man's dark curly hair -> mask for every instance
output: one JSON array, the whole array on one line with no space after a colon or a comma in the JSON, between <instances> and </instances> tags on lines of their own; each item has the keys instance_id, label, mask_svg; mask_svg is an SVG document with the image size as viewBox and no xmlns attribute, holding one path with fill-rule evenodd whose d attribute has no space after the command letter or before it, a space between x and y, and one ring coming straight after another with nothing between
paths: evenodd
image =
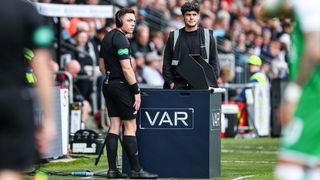
<instances>
[{"instance_id":1,"label":"man's dark curly hair","mask_svg":"<svg viewBox=\"0 0 320 180\"><path fill-rule=\"evenodd\" d=\"M196 2L187 2L181 7L181 11L183 15L187 12L190 11L197 11L195 12L199 13L199 4Z\"/></svg>"}]
</instances>

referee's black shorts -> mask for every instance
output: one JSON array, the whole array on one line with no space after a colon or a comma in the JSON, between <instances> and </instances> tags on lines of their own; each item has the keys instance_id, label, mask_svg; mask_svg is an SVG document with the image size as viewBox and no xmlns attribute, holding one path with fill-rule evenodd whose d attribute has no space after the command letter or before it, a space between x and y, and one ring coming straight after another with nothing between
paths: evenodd
<instances>
[{"instance_id":1,"label":"referee's black shorts","mask_svg":"<svg viewBox=\"0 0 320 180\"><path fill-rule=\"evenodd\" d=\"M123 81L117 80L111 80L108 84L104 84L103 87L103 94L105 98L108 111L108 116L111 117L120 117L121 120L128 120L135 119L136 117L137 112L133 106L135 100L134 97L133 93L130 91L128 83Z\"/></svg>"},{"instance_id":2,"label":"referee's black shorts","mask_svg":"<svg viewBox=\"0 0 320 180\"><path fill-rule=\"evenodd\" d=\"M18 89L5 89L7 90L0 89L0 156L0 170L6 169L15 170L23 170L29 167L34 164L37 158L36 154L35 131L35 126L34 117L31 98L27 91L28 90L23 90L16 88Z\"/></svg>"}]
</instances>

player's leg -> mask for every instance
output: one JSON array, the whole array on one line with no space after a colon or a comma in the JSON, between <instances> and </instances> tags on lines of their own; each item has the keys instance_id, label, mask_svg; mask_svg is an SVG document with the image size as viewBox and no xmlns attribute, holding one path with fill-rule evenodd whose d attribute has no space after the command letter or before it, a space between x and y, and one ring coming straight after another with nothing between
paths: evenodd
<instances>
[{"instance_id":1,"label":"player's leg","mask_svg":"<svg viewBox=\"0 0 320 180\"><path fill-rule=\"evenodd\" d=\"M320 163L320 145L316 137L320 137L320 129L315 127L320 127L320 122L317 120L320 115L320 112L311 107L318 107L311 100L307 99L307 101L300 102L300 104L306 104L303 102L308 102L309 107L307 109L302 107L301 105L297 107L297 110L293 119L289 124L283 127L283 138L281 139L281 143L277 166L275 172L277 179L310 179L316 177L320 177L319 170L316 165Z\"/></svg>"},{"instance_id":2,"label":"player's leg","mask_svg":"<svg viewBox=\"0 0 320 180\"><path fill-rule=\"evenodd\" d=\"M275 175L277 180L303 180L305 176L304 168L302 165L294 163L295 162L280 162L280 160L277 164L275 171Z\"/></svg>"}]
</instances>

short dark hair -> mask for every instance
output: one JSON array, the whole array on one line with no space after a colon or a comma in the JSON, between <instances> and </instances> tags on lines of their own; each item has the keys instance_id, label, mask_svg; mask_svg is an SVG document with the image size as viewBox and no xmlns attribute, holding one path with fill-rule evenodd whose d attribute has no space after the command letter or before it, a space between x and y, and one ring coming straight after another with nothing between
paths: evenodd
<instances>
[{"instance_id":1,"label":"short dark hair","mask_svg":"<svg viewBox=\"0 0 320 180\"><path fill-rule=\"evenodd\" d=\"M135 14L135 11L133 9L127 8L123 8L121 9L116 13L119 19L120 17L120 19L126 14Z\"/></svg>"},{"instance_id":2,"label":"short dark hair","mask_svg":"<svg viewBox=\"0 0 320 180\"><path fill-rule=\"evenodd\" d=\"M181 7L181 11L183 15L187 12L190 11L197 11L195 12L199 13L199 4L196 2L187 2Z\"/></svg>"}]
</instances>

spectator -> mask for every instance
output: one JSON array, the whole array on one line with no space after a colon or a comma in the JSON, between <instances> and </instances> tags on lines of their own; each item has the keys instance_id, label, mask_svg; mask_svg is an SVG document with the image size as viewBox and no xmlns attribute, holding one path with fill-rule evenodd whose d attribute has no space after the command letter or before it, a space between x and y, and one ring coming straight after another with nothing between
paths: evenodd
<instances>
[{"instance_id":1,"label":"spectator","mask_svg":"<svg viewBox=\"0 0 320 180\"><path fill-rule=\"evenodd\" d=\"M135 59L136 68L135 69L135 73L137 80L138 83L146 83L146 82L142 74L142 72L145 66L145 58L143 54L138 52L139 53L136 53L134 57Z\"/></svg>"},{"instance_id":2,"label":"spectator","mask_svg":"<svg viewBox=\"0 0 320 180\"><path fill-rule=\"evenodd\" d=\"M53 73L53 80L57 79L56 78L56 72L60 71L59 70L59 66L58 63L53 60L50 60L50 67Z\"/></svg>"},{"instance_id":3,"label":"spectator","mask_svg":"<svg viewBox=\"0 0 320 180\"><path fill-rule=\"evenodd\" d=\"M131 43L132 54L134 55L138 52L139 52L145 55L147 53L151 51L151 49L148 43L149 43L149 38L150 32L149 27L143 24L142 24L138 26L136 35L135 39Z\"/></svg>"},{"instance_id":4,"label":"spectator","mask_svg":"<svg viewBox=\"0 0 320 180\"><path fill-rule=\"evenodd\" d=\"M143 69L142 75L148 85L155 86L161 86L164 84L164 80L160 72L160 70L162 66L162 57L160 56L155 52L151 52L146 55L146 65Z\"/></svg>"},{"instance_id":5,"label":"spectator","mask_svg":"<svg viewBox=\"0 0 320 180\"><path fill-rule=\"evenodd\" d=\"M285 43L286 47L286 49L288 49L292 46L290 46L291 44L291 40L290 36L291 30L291 21L288 19L284 19L284 21L282 25L282 28L283 30L279 38L280 42L281 42Z\"/></svg>"},{"instance_id":6,"label":"spectator","mask_svg":"<svg viewBox=\"0 0 320 180\"><path fill-rule=\"evenodd\" d=\"M168 40L170 32L176 30L174 28L169 26L169 27L166 28L163 34L163 41L165 44Z\"/></svg>"},{"instance_id":7,"label":"spectator","mask_svg":"<svg viewBox=\"0 0 320 180\"><path fill-rule=\"evenodd\" d=\"M66 74L60 74L56 79L57 82L60 86L60 88L66 88L73 92L73 97L75 102L81 102L82 106L81 118L82 122L85 122L89 117L89 113L90 113L92 108L91 107L90 103L86 100L84 98L80 92L76 84L73 84L73 89L70 89L70 79L69 79L64 75ZM74 80L78 75L81 70L81 67L78 61L76 60L72 60L66 64L64 68L65 72L69 73Z\"/></svg>"},{"instance_id":8,"label":"spectator","mask_svg":"<svg viewBox=\"0 0 320 180\"><path fill-rule=\"evenodd\" d=\"M240 33L242 34L239 34L236 40L236 43L235 52L239 54L244 54L248 52L247 50L246 43L246 35L244 33Z\"/></svg>"},{"instance_id":9,"label":"spectator","mask_svg":"<svg viewBox=\"0 0 320 180\"><path fill-rule=\"evenodd\" d=\"M146 23L150 28L150 30L151 32L156 31L161 31L166 28L167 24L166 25L167 21L166 21L170 13L169 12L166 8L166 0L157 0L155 1L151 1L151 2L150 6L146 9L148 15L145 18Z\"/></svg>"},{"instance_id":10,"label":"spectator","mask_svg":"<svg viewBox=\"0 0 320 180\"><path fill-rule=\"evenodd\" d=\"M162 32L152 32L151 36L151 40L149 44L150 47L152 51L156 52L159 56L162 56L163 55L164 47L163 36Z\"/></svg>"},{"instance_id":11,"label":"spectator","mask_svg":"<svg viewBox=\"0 0 320 180\"><path fill-rule=\"evenodd\" d=\"M183 27L184 25L182 17L181 11L179 7L175 7L177 8L172 9L172 14L171 18L172 17L169 21L168 24L169 26L174 28L175 29L179 29Z\"/></svg>"},{"instance_id":12,"label":"spectator","mask_svg":"<svg viewBox=\"0 0 320 180\"><path fill-rule=\"evenodd\" d=\"M232 81L234 77L234 73L232 73L230 68L226 66L221 66L220 75L218 81L218 85L221 86L225 84L227 84L227 83Z\"/></svg>"},{"instance_id":13,"label":"spectator","mask_svg":"<svg viewBox=\"0 0 320 180\"><path fill-rule=\"evenodd\" d=\"M74 58L79 62L81 66L81 70L79 74L83 77L81 79L77 79L75 82L78 87L80 92L86 100L90 101L90 96L92 92L92 77L88 76L91 72L88 71L93 70L85 67L92 67L93 63L93 62L92 58L88 52L90 47L88 45L88 39L89 41L88 33L84 31L78 31L75 36L76 44L77 51Z\"/></svg>"},{"instance_id":14,"label":"spectator","mask_svg":"<svg viewBox=\"0 0 320 180\"><path fill-rule=\"evenodd\" d=\"M206 12L202 12L200 15L201 20L200 23L201 27L211 29L213 28L213 25L215 21L215 15L209 11L204 11Z\"/></svg>"},{"instance_id":15,"label":"spectator","mask_svg":"<svg viewBox=\"0 0 320 180\"><path fill-rule=\"evenodd\" d=\"M103 39L106 32L106 29L104 28L102 28L96 31L98 32L96 34L92 40L93 45L94 45L96 51L97 49L98 53L100 50L102 39Z\"/></svg>"},{"instance_id":16,"label":"spectator","mask_svg":"<svg viewBox=\"0 0 320 180\"><path fill-rule=\"evenodd\" d=\"M262 37L259 35L258 34L255 38L254 43L252 50L252 54L259 56L260 56L261 52L261 48L263 41Z\"/></svg>"}]
</instances>

